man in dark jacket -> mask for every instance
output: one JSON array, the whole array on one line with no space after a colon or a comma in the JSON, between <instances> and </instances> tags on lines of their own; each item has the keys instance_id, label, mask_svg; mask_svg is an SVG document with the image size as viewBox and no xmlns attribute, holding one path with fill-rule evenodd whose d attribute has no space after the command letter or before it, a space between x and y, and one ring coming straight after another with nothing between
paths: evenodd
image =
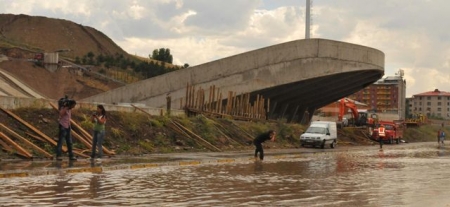
<instances>
[{"instance_id":1,"label":"man in dark jacket","mask_svg":"<svg viewBox=\"0 0 450 207\"><path fill-rule=\"evenodd\" d=\"M260 153L259 156L260 160L262 161L264 157L264 153L262 145L262 143L268 140L275 141L275 135L276 135L275 131L271 130L267 131L269 132L263 133L261 134L254 139L253 142L256 148L255 151L255 160L259 159L258 158L258 152Z\"/></svg>"}]
</instances>

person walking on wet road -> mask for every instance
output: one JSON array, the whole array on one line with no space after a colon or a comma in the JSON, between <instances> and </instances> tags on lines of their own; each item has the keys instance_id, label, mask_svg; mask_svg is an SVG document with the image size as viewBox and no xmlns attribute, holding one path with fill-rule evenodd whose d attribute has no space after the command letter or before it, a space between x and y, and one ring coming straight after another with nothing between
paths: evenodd
<instances>
[{"instance_id":1,"label":"person walking on wet road","mask_svg":"<svg viewBox=\"0 0 450 207\"><path fill-rule=\"evenodd\" d=\"M444 144L445 136L445 132L442 130L441 129L440 136L440 142L443 146Z\"/></svg>"},{"instance_id":2,"label":"person walking on wet road","mask_svg":"<svg viewBox=\"0 0 450 207\"><path fill-rule=\"evenodd\" d=\"M264 153L262 145L262 143L268 140L275 141L275 137L276 135L275 131L271 130L268 130L270 131L261 134L254 139L253 142L255 146L256 147L254 156L256 161L258 158L258 151L259 153L259 159L262 161L264 158Z\"/></svg>"},{"instance_id":3,"label":"person walking on wet road","mask_svg":"<svg viewBox=\"0 0 450 207\"><path fill-rule=\"evenodd\" d=\"M385 128L384 125L380 125L378 129L378 136L380 149L381 151L383 146L384 140L381 138L384 137L386 136L385 132Z\"/></svg>"},{"instance_id":4,"label":"person walking on wet road","mask_svg":"<svg viewBox=\"0 0 450 207\"><path fill-rule=\"evenodd\" d=\"M437 132L437 140L439 146L441 142L441 131L440 128Z\"/></svg>"},{"instance_id":5,"label":"person walking on wet road","mask_svg":"<svg viewBox=\"0 0 450 207\"><path fill-rule=\"evenodd\" d=\"M92 152L90 158L94 159L96 155L96 148L98 148L98 158L102 158L103 154L103 150L102 145L104 140L105 132L106 116L106 112L103 105L98 105L96 111L92 116L91 120L94 124L92 146Z\"/></svg>"},{"instance_id":6,"label":"person walking on wet road","mask_svg":"<svg viewBox=\"0 0 450 207\"><path fill-rule=\"evenodd\" d=\"M65 140L67 147L70 161L71 160L76 160L72 150L71 126L70 122L71 118L71 109L75 107L76 103L76 101L72 100L67 100L64 104L60 109L59 114L59 135L56 150L56 159L58 160L62 160L61 156L62 154L62 147L64 140Z\"/></svg>"}]
</instances>

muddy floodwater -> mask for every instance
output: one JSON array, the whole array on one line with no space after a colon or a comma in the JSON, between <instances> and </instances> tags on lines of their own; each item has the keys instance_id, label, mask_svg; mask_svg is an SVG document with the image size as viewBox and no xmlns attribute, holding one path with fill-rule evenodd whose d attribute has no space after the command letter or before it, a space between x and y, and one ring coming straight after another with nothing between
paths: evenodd
<instances>
[{"instance_id":1,"label":"muddy floodwater","mask_svg":"<svg viewBox=\"0 0 450 207\"><path fill-rule=\"evenodd\" d=\"M79 173L7 178L0 179L0 206L378 206L416 206L424 207L445 206L450 207L450 146L438 148L434 143L417 143L415 144L385 145L383 151L379 151L376 146L366 147L345 147L334 149L299 149L294 151L296 156L279 159L268 150L266 160L262 163L244 159L238 162L179 166L164 166L130 170L114 170L97 173ZM250 151L247 157L251 157Z\"/></svg>"}]
</instances>

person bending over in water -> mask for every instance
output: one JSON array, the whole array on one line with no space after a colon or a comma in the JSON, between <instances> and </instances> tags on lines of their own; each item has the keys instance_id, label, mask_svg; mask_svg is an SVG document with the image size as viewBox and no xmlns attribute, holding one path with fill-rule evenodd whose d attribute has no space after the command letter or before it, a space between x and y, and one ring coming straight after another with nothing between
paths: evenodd
<instances>
[{"instance_id":1,"label":"person bending over in water","mask_svg":"<svg viewBox=\"0 0 450 207\"><path fill-rule=\"evenodd\" d=\"M275 131L271 130L268 130L270 131L261 134L254 139L253 142L256 148L255 150L255 154L254 156L256 161L258 158L258 151L259 153L259 159L262 161L264 158L264 153L262 145L262 143L268 140L275 141L275 135L276 135Z\"/></svg>"}]
</instances>

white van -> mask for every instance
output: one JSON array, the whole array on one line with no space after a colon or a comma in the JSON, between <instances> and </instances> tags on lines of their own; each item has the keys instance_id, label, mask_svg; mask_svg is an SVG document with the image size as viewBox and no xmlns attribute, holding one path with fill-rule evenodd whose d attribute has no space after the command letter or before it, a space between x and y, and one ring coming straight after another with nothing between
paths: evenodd
<instances>
[{"instance_id":1,"label":"white van","mask_svg":"<svg viewBox=\"0 0 450 207\"><path fill-rule=\"evenodd\" d=\"M324 148L326 144L329 144L330 148L335 148L337 143L337 126L336 122L324 121L313 121L310 125L306 132L301 135L300 136L300 141L302 148L306 145L317 146L321 146L319 147Z\"/></svg>"}]
</instances>

